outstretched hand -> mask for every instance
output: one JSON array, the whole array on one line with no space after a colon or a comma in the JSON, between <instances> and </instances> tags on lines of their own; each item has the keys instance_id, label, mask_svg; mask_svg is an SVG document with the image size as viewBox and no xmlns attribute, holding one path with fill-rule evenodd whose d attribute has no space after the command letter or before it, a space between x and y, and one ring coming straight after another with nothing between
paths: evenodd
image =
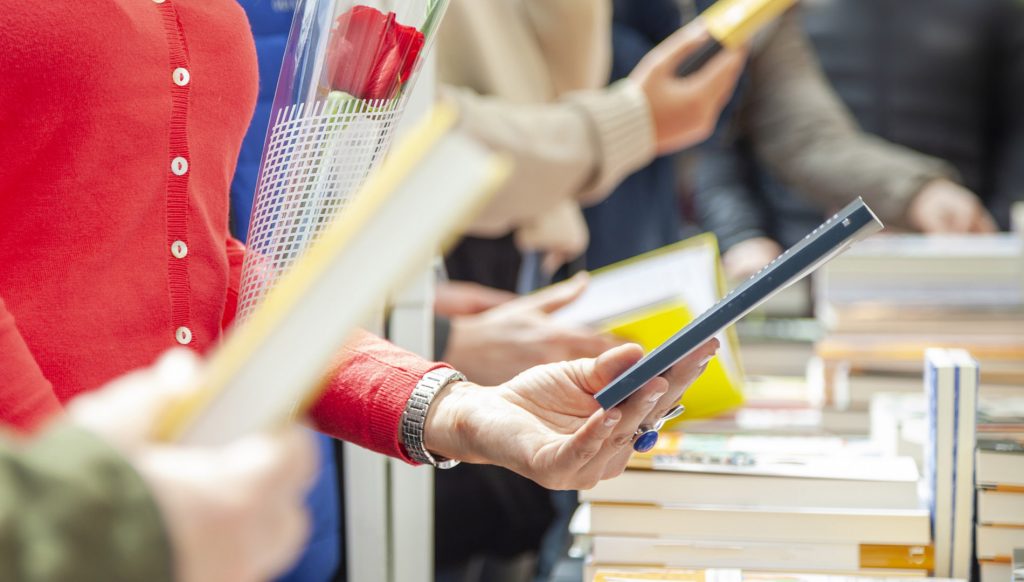
<instances>
[{"instance_id":1,"label":"outstretched hand","mask_svg":"<svg viewBox=\"0 0 1024 582\"><path fill-rule=\"evenodd\" d=\"M632 437L640 425L651 425L678 402L686 388L702 373L719 346L714 339L683 360L664 376L651 381L620 406L604 411L592 396L643 357L642 349L634 344L613 349L596 358L536 367L495 388L485 388L467 383L456 384L439 395L428 418L425 434L427 448L442 456L467 462L496 464L512 470L550 489L589 489L601 480L621 475L631 454Z\"/></svg>"},{"instance_id":2,"label":"outstretched hand","mask_svg":"<svg viewBox=\"0 0 1024 582\"><path fill-rule=\"evenodd\" d=\"M520 297L479 314L453 318L451 322L451 331L443 358L475 383L497 385L534 366L556 362L596 356L625 342L590 328L562 323L552 317L552 313L578 299L586 289L589 279L585 273L567 281L527 296Z\"/></svg>"}]
</instances>

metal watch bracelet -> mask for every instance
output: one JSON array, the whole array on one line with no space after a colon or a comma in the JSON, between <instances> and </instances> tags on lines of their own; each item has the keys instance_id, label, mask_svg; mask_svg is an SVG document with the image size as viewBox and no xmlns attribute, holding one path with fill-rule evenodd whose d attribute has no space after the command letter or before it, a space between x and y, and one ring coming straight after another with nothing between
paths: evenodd
<instances>
[{"instance_id":1,"label":"metal watch bracelet","mask_svg":"<svg viewBox=\"0 0 1024 582\"><path fill-rule=\"evenodd\" d=\"M449 469L458 465L459 461L440 458L433 455L427 450L424 440L424 428L430 408L437 394L446 387L454 383L467 380L464 375L450 368L442 368L426 373L418 383L411 396L401 417L400 430L400 439L411 459L417 463L430 465L440 469Z\"/></svg>"}]
</instances>

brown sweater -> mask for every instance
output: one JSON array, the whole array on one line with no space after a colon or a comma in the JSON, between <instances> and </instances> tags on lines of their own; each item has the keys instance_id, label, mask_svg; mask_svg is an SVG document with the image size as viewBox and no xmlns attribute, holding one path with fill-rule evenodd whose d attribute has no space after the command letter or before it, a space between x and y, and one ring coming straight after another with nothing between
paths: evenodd
<instances>
[{"instance_id":1,"label":"brown sweater","mask_svg":"<svg viewBox=\"0 0 1024 582\"><path fill-rule=\"evenodd\" d=\"M930 181L941 178L956 179L956 171L947 163L863 132L826 79L801 27L800 15L792 10L763 38L764 44L753 48L749 67L750 83L741 112L741 121L753 144L757 155L786 185L807 195L823 207L840 207L856 196L862 196L887 223L896 226L905 225L906 210L912 198Z\"/></svg>"}]
</instances>

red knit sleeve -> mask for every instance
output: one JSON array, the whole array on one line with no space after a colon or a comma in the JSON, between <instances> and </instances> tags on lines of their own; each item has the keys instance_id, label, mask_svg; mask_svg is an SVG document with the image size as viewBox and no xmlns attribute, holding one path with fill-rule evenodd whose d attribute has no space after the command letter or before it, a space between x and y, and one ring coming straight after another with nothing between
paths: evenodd
<instances>
[{"instance_id":1,"label":"red knit sleeve","mask_svg":"<svg viewBox=\"0 0 1024 582\"><path fill-rule=\"evenodd\" d=\"M46 420L62 412L62 407L55 395L51 384L44 376L17 327L14 318L0 297L0 424L24 432L30 432L36 429Z\"/></svg>"},{"instance_id":2,"label":"red knit sleeve","mask_svg":"<svg viewBox=\"0 0 1024 582\"><path fill-rule=\"evenodd\" d=\"M311 419L318 430L335 438L356 444L377 452L412 463L398 440L400 419L415 386L426 373L446 365L428 361L366 332L358 332L339 356L339 363L323 395L310 411Z\"/></svg>"},{"instance_id":3,"label":"red knit sleeve","mask_svg":"<svg viewBox=\"0 0 1024 582\"><path fill-rule=\"evenodd\" d=\"M415 386L425 374L444 365L423 359L367 332L360 331L337 356L335 370L321 398L311 409L310 417L317 429L330 436L390 456L412 463L398 440L400 418ZM227 249L231 272L224 323L226 328L233 320L237 306L242 264L245 254L245 247L237 240L229 239Z\"/></svg>"}]
</instances>

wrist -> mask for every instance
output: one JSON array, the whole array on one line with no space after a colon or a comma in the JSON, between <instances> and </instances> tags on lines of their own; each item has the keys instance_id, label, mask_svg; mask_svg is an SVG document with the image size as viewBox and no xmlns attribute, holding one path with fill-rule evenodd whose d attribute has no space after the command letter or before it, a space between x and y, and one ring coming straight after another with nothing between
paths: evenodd
<instances>
[{"instance_id":1,"label":"wrist","mask_svg":"<svg viewBox=\"0 0 1024 582\"><path fill-rule=\"evenodd\" d=\"M472 417L464 413L466 401L474 390L479 390L479 386L466 381L450 383L438 392L427 414L423 436L424 444L429 452L436 456L468 462L479 462L471 450L467 436L470 432L468 424Z\"/></svg>"},{"instance_id":2,"label":"wrist","mask_svg":"<svg viewBox=\"0 0 1024 582\"><path fill-rule=\"evenodd\" d=\"M410 395L400 420L399 440L408 456L414 463L432 466L441 469L450 469L458 464L459 460L443 457L432 452L426 444L427 419L435 409L441 395L450 385L467 380L464 375L448 367L442 367L427 372L419 381Z\"/></svg>"}]
</instances>

